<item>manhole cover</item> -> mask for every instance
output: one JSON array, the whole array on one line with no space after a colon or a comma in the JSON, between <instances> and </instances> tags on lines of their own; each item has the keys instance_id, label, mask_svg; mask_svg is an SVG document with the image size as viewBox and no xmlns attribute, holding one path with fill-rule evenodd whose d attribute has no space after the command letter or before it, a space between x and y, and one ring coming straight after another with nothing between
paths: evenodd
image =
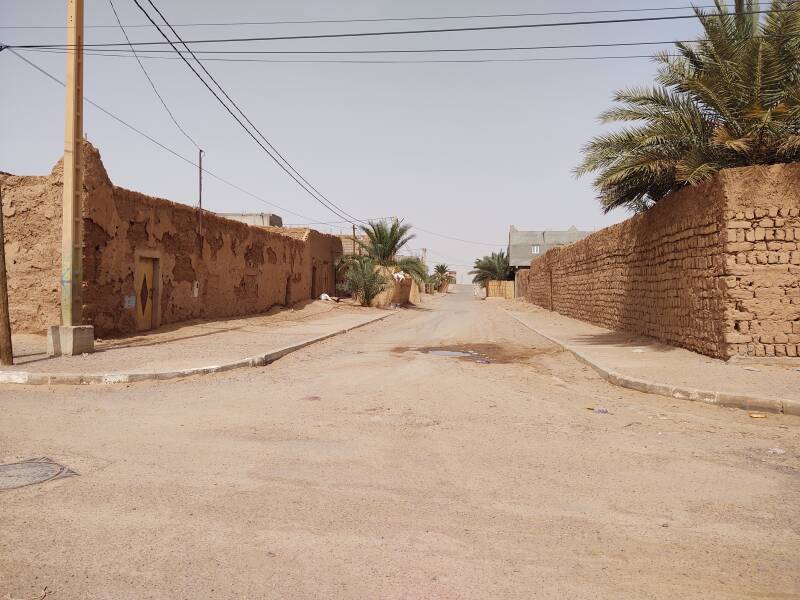
<instances>
[{"instance_id":1,"label":"manhole cover","mask_svg":"<svg viewBox=\"0 0 800 600\"><path fill-rule=\"evenodd\" d=\"M10 464L0 464L0 490L8 490L45 482L62 477L77 475L74 471L45 457L41 457Z\"/></svg>"}]
</instances>

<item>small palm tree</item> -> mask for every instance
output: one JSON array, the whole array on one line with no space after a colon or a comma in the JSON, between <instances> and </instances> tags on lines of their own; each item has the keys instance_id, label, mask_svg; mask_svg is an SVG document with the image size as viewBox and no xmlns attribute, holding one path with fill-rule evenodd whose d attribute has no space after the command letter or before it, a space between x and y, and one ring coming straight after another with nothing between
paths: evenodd
<instances>
[{"instance_id":1,"label":"small palm tree","mask_svg":"<svg viewBox=\"0 0 800 600\"><path fill-rule=\"evenodd\" d=\"M440 291L446 291L448 286L453 281L449 273L450 270L447 264L436 264L434 270L434 274L433 276L436 284Z\"/></svg>"},{"instance_id":2,"label":"small palm tree","mask_svg":"<svg viewBox=\"0 0 800 600\"><path fill-rule=\"evenodd\" d=\"M388 279L376 269L376 264L370 257L357 257L346 262L346 268L344 281L342 288L359 301L362 306L370 306L374 298L386 289L389 283Z\"/></svg>"},{"instance_id":3,"label":"small palm tree","mask_svg":"<svg viewBox=\"0 0 800 600\"><path fill-rule=\"evenodd\" d=\"M707 180L722 168L800 161L800 0L774 0L762 21L758 13L758 1L736 0L733 12L728 11L725 0L715 0L716 10L710 12L694 9L704 30L704 36L693 44L677 43L677 55L663 52L653 58L660 65L655 87L633 88L617 92L614 99L619 105L601 114L601 123L637 122L641 124L592 139L584 149L585 159L575 171L579 176L592 172L597 174L594 184L604 211L625 205L636 212L646 209L672 191Z\"/></svg>"},{"instance_id":4,"label":"small palm tree","mask_svg":"<svg viewBox=\"0 0 800 600\"><path fill-rule=\"evenodd\" d=\"M364 249L369 257L378 265L397 268L411 275L420 285L424 285L428 275L427 266L419 259L415 257L397 257L398 253L416 236L409 233L411 225L394 221L391 226L379 220L379 222L371 222L366 226L360 226L361 231L367 236L367 241L358 241L359 245Z\"/></svg>"},{"instance_id":5,"label":"small palm tree","mask_svg":"<svg viewBox=\"0 0 800 600\"><path fill-rule=\"evenodd\" d=\"M507 280L512 278L512 273L509 262L509 257L502 251L475 260L474 269L469 272L470 275L474 275L472 282L485 287L490 280Z\"/></svg>"}]
</instances>

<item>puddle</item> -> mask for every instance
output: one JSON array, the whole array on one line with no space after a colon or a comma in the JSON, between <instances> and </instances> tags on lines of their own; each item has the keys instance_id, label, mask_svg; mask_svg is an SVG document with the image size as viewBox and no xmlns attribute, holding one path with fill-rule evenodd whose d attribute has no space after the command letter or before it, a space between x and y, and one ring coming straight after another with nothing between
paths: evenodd
<instances>
[{"instance_id":1,"label":"puddle","mask_svg":"<svg viewBox=\"0 0 800 600\"><path fill-rule=\"evenodd\" d=\"M429 350L424 353L438 356L455 357L470 357L476 355L471 352L458 351L454 350Z\"/></svg>"},{"instance_id":2,"label":"puddle","mask_svg":"<svg viewBox=\"0 0 800 600\"><path fill-rule=\"evenodd\" d=\"M537 356L562 352L560 348L549 345L543 348L539 347L529 347L512 344L480 343L457 343L452 345L399 347L394 348L393 352L400 354L414 353L453 358L461 361L472 362L480 364L501 364L526 362Z\"/></svg>"}]
</instances>

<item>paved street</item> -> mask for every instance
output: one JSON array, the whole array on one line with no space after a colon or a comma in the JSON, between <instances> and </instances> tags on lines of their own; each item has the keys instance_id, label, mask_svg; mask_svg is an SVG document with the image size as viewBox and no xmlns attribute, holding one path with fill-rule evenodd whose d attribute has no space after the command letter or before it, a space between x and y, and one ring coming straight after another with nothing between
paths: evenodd
<instances>
[{"instance_id":1,"label":"paved street","mask_svg":"<svg viewBox=\"0 0 800 600\"><path fill-rule=\"evenodd\" d=\"M747 412L655 396L616 387L506 314L503 301L477 301L468 286L458 286L456 292L292 354L269 366L171 382L79 387L0 387L0 458L4 463L43 455L75 469L79 476L0 493L0 597L38 599L46 585L52 599L345 598L427 599L488 598L727 599L800 597L800 519L800 418L778 415L753 420ZM440 356L429 351L462 351L464 356Z\"/></svg>"}]
</instances>

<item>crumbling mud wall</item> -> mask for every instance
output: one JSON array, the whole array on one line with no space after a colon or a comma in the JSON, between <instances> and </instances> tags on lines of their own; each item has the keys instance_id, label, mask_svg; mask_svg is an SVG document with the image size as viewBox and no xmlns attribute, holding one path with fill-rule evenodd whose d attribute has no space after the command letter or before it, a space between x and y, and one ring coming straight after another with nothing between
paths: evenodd
<instances>
[{"instance_id":1,"label":"crumbling mud wall","mask_svg":"<svg viewBox=\"0 0 800 600\"><path fill-rule=\"evenodd\" d=\"M526 300L545 308L609 328L643 334L714 357L727 359L733 356L797 356L800 343L800 219L800 164L727 169L707 183L681 190L664 199L647 212L600 231L579 242L549 251L531 263L526 282Z\"/></svg>"},{"instance_id":2,"label":"crumbling mud wall","mask_svg":"<svg viewBox=\"0 0 800 600\"><path fill-rule=\"evenodd\" d=\"M60 319L60 293L62 204L62 168L60 162L49 176L16 176L0 172L0 193L2 199L11 324L13 331L44 332L47 326L58 323Z\"/></svg>"},{"instance_id":3,"label":"crumbling mud wall","mask_svg":"<svg viewBox=\"0 0 800 600\"><path fill-rule=\"evenodd\" d=\"M84 323L94 325L97 337L128 334L137 330L136 307L141 298L135 289L136 263L143 257L157 261L153 326L200 318L219 318L260 313L276 305L286 306L323 292L333 293L333 263L342 250L339 238L307 230L287 236L281 229L253 227L186 206L113 186L95 147L84 144ZM48 325L58 322L61 218L61 175L58 166L49 178L24 178L32 181L16 185L11 207L18 197L31 198L30 209L38 211L30 217L41 221L40 213L56 215L46 222L45 248L36 250L43 240L38 234L23 238L25 220L11 221L12 239L26 252L48 257L48 272L32 277L30 260L10 273L10 280L18 280L12 287L11 304L16 308L14 330L40 332ZM47 310L44 316L35 318L29 297L42 298L39 304Z\"/></svg>"}]
</instances>

